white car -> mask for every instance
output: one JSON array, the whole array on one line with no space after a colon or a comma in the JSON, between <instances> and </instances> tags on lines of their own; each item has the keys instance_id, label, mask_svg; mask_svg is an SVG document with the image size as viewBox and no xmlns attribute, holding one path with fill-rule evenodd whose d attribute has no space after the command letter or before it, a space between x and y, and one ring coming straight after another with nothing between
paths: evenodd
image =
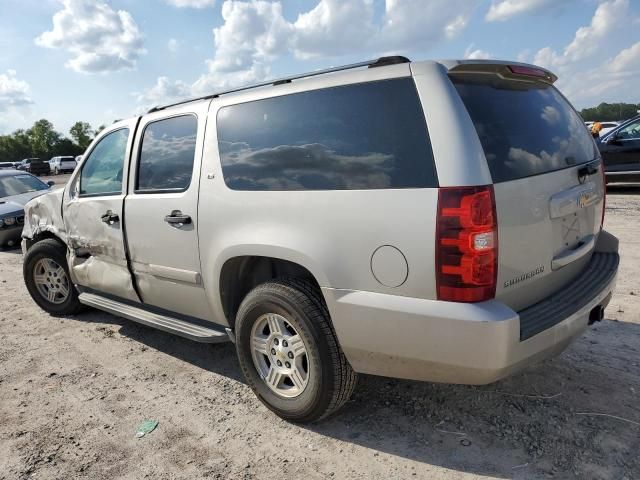
<instances>
[{"instance_id":1,"label":"white car","mask_svg":"<svg viewBox=\"0 0 640 480\"><path fill-rule=\"evenodd\" d=\"M601 129L599 133L601 137L619 126L620 124L619 122L615 122L611 121L612 122L601 122L602 129Z\"/></svg>"},{"instance_id":2,"label":"white car","mask_svg":"<svg viewBox=\"0 0 640 480\"><path fill-rule=\"evenodd\" d=\"M77 165L75 158L72 156L57 156L52 158L49 162L50 167L51 171L54 175L61 173L70 173L74 171Z\"/></svg>"}]
</instances>

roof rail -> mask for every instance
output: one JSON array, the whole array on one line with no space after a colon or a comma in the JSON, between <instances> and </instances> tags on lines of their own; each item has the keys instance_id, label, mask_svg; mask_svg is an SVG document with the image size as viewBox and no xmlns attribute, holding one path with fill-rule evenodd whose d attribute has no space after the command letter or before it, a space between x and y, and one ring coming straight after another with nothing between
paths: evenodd
<instances>
[{"instance_id":1,"label":"roof rail","mask_svg":"<svg viewBox=\"0 0 640 480\"><path fill-rule=\"evenodd\" d=\"M151 113L192 102L216 98L222 95L233 93L266 86L275 86L290 83L294 80L347 70L365 67L372 68L385 66L404 63L410 63L409 58L402 56L385 56L377 59L336 67L310 72L268 81L260 83L236 88L182 101L160 106L155 106L146 113Z\"/></svg>"}]
</instances>

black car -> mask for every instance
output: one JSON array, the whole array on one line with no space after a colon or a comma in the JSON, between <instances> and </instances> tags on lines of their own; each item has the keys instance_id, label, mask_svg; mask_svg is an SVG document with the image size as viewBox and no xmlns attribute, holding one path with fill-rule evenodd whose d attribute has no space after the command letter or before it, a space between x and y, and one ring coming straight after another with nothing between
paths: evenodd
<instances>
[{"instance_id":1,"label":"black car","mask_svg":"<svg viewBox=\"0 0 640 480\"><path fill-rule=\"evenodd\" d=\"M48 191L54 183L52 181L45 183L26 172L13 170L2 170L0 173L0 249L6 247L12 247L19 244L24 220L24 205L30 200Z\"/></svg>"},{"instance_id":2,"label":"black car","mask_svg":"<svg viewBox=\"0 0 640 480\"><path fill-rule=\"evenodd\" d=\"M23 159L17 169L28 172L34 175L50 175L50 166L47 161L36 158L26 158L28 159Z\"/></svg>"},{"instance_id":3,"label":"black car","mask_svg":"<svg viewBox=\"0 0 640 480\"><path fill-rule=\"evenodd\" d=\"M639 115L625 122L615 129L607 133L598 139L597 143L605 165L607 183L626 182L640 182L640 115Z\"/></svg>"}]
</instances>

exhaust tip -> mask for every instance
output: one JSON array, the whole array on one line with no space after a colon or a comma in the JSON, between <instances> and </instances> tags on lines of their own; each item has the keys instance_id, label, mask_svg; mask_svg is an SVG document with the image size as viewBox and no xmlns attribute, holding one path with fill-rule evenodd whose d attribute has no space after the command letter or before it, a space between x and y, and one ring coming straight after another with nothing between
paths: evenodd
<instances>
[{"instance_id":1,"label":"exhaust tip","mask_svg":"<svg viewBox=\"0 0 640 480\"><path fill-rule=\"evenodd\" d=\"M602 305L598 305L592 309L589 315L589 325L593 325L595 323L603 320L604 318L604 308Z\"/></svg>"}]
</instances>

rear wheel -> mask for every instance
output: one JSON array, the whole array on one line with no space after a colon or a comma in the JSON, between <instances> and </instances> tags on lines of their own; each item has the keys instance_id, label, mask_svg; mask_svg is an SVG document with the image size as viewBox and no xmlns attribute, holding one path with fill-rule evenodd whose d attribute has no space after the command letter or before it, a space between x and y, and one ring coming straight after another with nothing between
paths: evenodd
<instances>
[{"instance_id":1,"label":"rear wheel","mask_svg":"<svg viewBox=\"0 0 640 480\"><path fill-rule=\"evenodd\" d=\"M33 300L45 311L56 316L71 315L77 313L81 307L76 290L70 279L66 258L66 249L61 243L54 239L45 239L32 246L26 253L23 265L23 273L26 286Z\"/></svg>"},{"instance_id":2,"label":"rear wheel","mask_svg":"<svg viewBox=\"0 0 640 480\"><path fill-rule=\"evenodd\" d=\"M236 322L236 346L240 364L248 384L266 406L284 419L297 422L311 422L325 418L340 408L350 397L355 387L356 375L348 363L338 344L328 312L320 293L309 282L294 279L269 282L258 286L247 295L239 309Z\"/></svg>"}]
</instances>

